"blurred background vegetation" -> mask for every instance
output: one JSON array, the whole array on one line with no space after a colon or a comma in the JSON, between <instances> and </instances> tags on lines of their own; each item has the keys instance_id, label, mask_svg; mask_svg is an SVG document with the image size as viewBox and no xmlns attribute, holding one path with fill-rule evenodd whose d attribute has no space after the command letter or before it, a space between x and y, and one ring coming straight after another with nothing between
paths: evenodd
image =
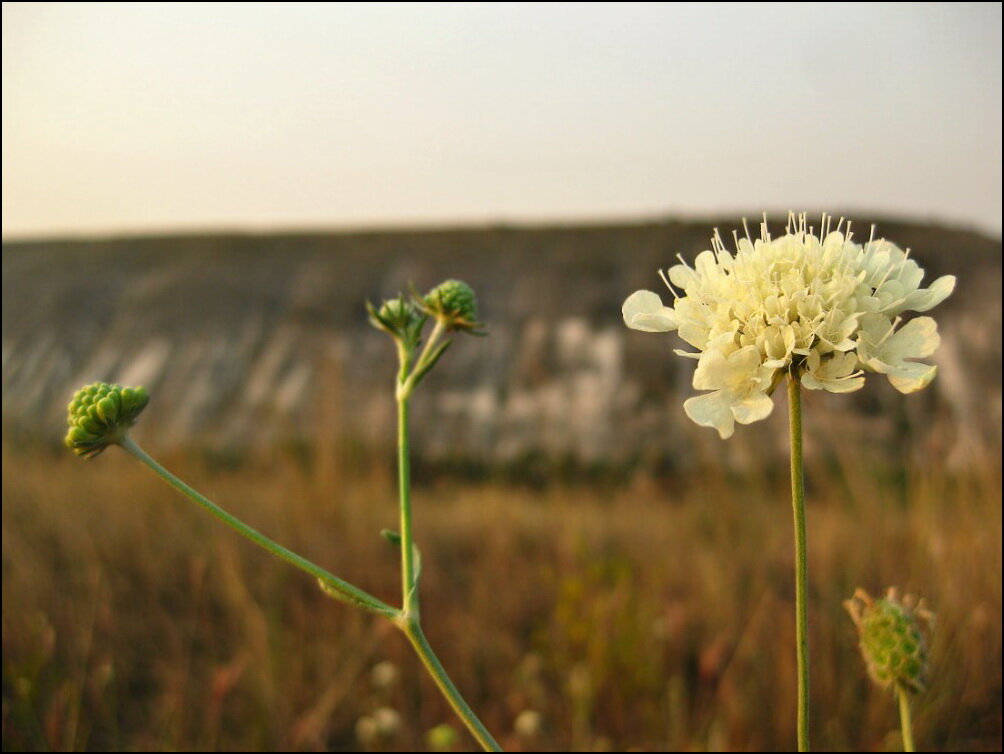
<instances>
[{"instance_id":1,"label":"blurred background vegetation","mask_svg":"<svg viewBox=\"0 0 1004 754\"><path fill-rule=\"evenodd\" d=\"M660 288L655 271L704 248L711 226L734 227L712 219L626 225L280 236L197 236L3 244L3 747L7 749L189 749L404 750L428 747L427 732L454 719L403 640L389 625L326 599L312 582L233 537L115 448L87 463L60 448L66 402L76 386L97 379L146 384L154 397L134 436L181 476L254 526L384 599L397 601L396 555L377 534L394 523L392 344L366 324L362 302L459 276L477 289L491 336L458 342L415 399L416 531L425 561L423 584L427 631L450 673L505 747L517 750L785 749L794 747L793 571L784 397L768 421L741 429L727 443L683 415L692 364L671 354L677 338L631 333L620 323L619 304L636 288ZM898 748L895 701L869 685L842 602L860 585L874 593L894 584L926 598L937 614L931 689L915 703L916 736L921 747L951 750L1001 749L1001 243L971 232L880 219L879 232L911 249L929 275L958 274L959 289L934 315L943 335L937 380L923 393L901 397L880 377L854 396L807 395L806 422L814 745L821 750Z\"/></svg>"}]
</instances>

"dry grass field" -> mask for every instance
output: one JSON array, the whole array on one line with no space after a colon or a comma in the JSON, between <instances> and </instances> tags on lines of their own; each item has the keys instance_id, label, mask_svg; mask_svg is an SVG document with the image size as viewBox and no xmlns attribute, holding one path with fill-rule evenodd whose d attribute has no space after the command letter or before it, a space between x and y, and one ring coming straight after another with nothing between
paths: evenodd
<instances>
[{"instance_id":1,"label":"dry grass field","mask_svg":"<svg viewBox=\"0 0 1004 754\"><path fill-rule=\"evenodd\" d=\"M709 473L678 479L642 475L624 482L529 487L498 482L460 483L420 472L416 497L417 535L424 552L424 611L429 637L472 704L506 747L518 750L765 750L794 748L793 580L789 502L784 476ZM116 448L90 462L4 442L3 467L3 749L197 750L202 749L393 750L425 747L426 731L453 718L405 642L389 625L326 598L309 580L234 537ZM934 463L893 473L861 456L808 469L813 743L818 749L895 750L899 744L894 700L869 685L842 602L859 584L874 592L893 582L926 597L938 614L931 688L915 705L918 745L943 751L1001 749L1001 483L999 463L988 458L979 471L953 476ZM395 522L395 500L390 463L362 463L336 447L324 458L277 456L228 470L186 455L164 459L200 488L259 528L389 601L398 599L395 555L377 533ZM359 740L357 722L382 707L398 711L401 725L381 738ZM517 734L513 723L523 710L539 712L540 729ZM384 660L395 664L397 681L376 684L371 670ZM473 746L462 733L457 750Z\"/></svg>"}]
</instances>

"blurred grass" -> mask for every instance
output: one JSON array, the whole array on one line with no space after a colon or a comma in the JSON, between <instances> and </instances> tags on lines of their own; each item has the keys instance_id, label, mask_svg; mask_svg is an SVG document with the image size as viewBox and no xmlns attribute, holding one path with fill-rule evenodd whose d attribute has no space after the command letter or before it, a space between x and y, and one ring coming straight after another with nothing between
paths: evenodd
<instances>
[{"instance_id":1,"label":"blurred grass","mask_svg":"<svg viewBox=\"0 0 1004 754\"><path fill-rule=\"evenodd\" d=\"M450 481L428 474L416 491L416 531L424 555L423 611L431 641L468 699L507 748L529 750L794 749L793 579L790 505L784 475L730 477L711 472L682 479L641 476L614 484L558 484L532 490L514 483ZM90 463L5 440L3 455L3 749L66 750L357 749L356 722L383 706L400 712L402 728L368 748L390 750L423 749L426 731L453 718L402 638L389 625L325 598L312 582L225 531L116 448ZM905 470L874 469L868 456L849 450L808 471L813 741L817 749L889 750L899 746L894 700L869 685L842 602L860 585L875 593L891 583L926 597L938 615L931 688L915 705L915 732L921 748L980 751L1001 749L1001 480L998 454L964 475L949 473L935 459ZM392 468L323 445L317 451L331 463L309 464L293 453L262 458L241 468L220 467L186 456L161 459L212 498L263 531L382 598L398 602L396 557L377 532L397 524ZM388 689L375 686L369 672L382 659L399 666L398 682ZM542 727L530 738L514 733L514 720L525 709L541 713ZM464 734L457 747L474 745Z\"/></svg>"}]
</instances>

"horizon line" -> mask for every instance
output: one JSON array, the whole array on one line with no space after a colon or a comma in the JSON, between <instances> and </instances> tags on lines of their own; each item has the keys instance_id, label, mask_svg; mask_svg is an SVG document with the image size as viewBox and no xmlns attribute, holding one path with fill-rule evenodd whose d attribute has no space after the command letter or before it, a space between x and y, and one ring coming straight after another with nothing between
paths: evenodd
<instances>
[{"instance_id":1,"label":"horizon line","mask_svg":"<svg viewBox=\"0 0 1004 754\"><path fill-rule=\"evenodd\" d=\"M537 230L578 227L592 228L601 227L659 224L674 222L697 223L702 221L719 222L726 218L735 218L736 223L766 216L786 218L789 210L774 210L750 212L708 211L645 212L555 216L551 217L499 217L377 220L357 223L321 222L307 222L290 224L258 225L253 223L181 224L168 227L123 227L104 230L72 230L5 232L0 235L2 245L111 241L126 240L240 236L249 237L393 234L480 231L505 229L514 230ZM915 214L893 211L874 211L868 219L869 223L891 222L933 226L951 230L972 232L999 242L1003 239L1000 231L975 222L923 214ZM849 217L852 221L868 211L849 209L827 215ZM821 212L809 211L810 217Z\"/></svg>"}]
</instances>

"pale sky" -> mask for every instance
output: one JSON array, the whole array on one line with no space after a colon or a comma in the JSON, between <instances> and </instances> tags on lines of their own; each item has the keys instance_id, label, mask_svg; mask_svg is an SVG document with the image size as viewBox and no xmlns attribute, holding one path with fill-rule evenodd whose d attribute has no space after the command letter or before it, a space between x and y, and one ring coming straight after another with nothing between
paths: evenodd
<instances>
[{"instance_id":1,"label":"pale sky","mask_svg":"<svg viewBox=\"0 0 1004 754\"><path fill-rule=\"evenodd\" d=\"M674 214L751 213L805 209L898 215L970 226L1001 234L1002 135L1001 4L877 5L581 5L407 4L401 5L3 4L2 228L4 237L209 230L313 229L391 225L636 219Z\"/></svg>"}]
</instances>

